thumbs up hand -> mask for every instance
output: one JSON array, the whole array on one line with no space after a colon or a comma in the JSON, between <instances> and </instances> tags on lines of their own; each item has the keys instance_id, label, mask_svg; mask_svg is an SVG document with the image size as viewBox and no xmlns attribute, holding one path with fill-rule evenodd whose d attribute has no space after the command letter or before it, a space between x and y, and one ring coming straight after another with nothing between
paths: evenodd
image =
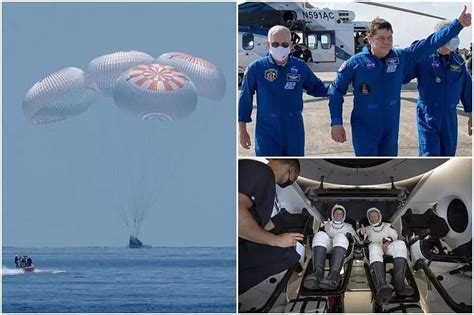
<instances>
[{"instance_id":1,"label":"thumbs up hand","mask_svg":"<svg viewBox=\"0 0 474 315\"><path fill-rule=\"evenodd\" d=\"M365 225L361 225L361 228L358 229L357 232L360 236L365 236L366 232L366 230L364 226Z\"/></svg>"},{"instance_id":2,"label":"thumbs up hand","mask_svg":"<svg viewBox=\"0 0 474 315\"><path fill-rule=\"evenodd\" d=\"M465 5L463 10L459 17L458 16L458 20L463 27L467 27L471 26L471 14L466 12L467 10L467 6Z\"/></svg>"}]
</instances>

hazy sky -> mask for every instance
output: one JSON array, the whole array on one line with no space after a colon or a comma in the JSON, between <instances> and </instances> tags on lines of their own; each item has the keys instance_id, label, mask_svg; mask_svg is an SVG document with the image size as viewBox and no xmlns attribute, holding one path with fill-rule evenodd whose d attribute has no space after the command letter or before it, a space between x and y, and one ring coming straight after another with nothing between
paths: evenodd
<instances>
[{"instance_id":1,"label":"hazy sky","mask_svg":"<svg viewBox=\"0 0 474 315\"><path fill-rule=\"evenodd\" d=\"M140 191L152 191L145 195L157 199L139 235L145 244L176 246L235 246L235 3L186 4L154 3L3 3L3 246L126 246L130 232L119 218L118 209L129 202L130 198L140 198ZM61 122L44 126L34 126L27 121L22 110L22 102L27 89L44 76L65 67L73 66L86 70L91 58L121 50L139 50L155 56L171 51L185 52L208 60L218 65L226 77L227 87L224 99L218 102L199 97L197 109L190 118L170 124L142 121L128 116L118 109L111 98L102 97L81 115Z\"/></svg>"},{"instance_id":2,"label":"hazy sky","mask_svg":"<svg viewBox=\"0 0 474 315\"><path fill-rule=\"evenodd\" d=\"M393 10L359 3L341 2L319 2L309 1L319 8L341 9L355 11L355 21L370 21L378 16L387 20L391 23L394 31L394 45L401 47L409 46L415 40L425 38L434 31L434 27L440 20L436 19ZM450 20L457 18L462 11L465 3L468 7L468 12L472 13L472 5L470 1L462 2L430 2L426 1L414 2L405 2L396 1L392 2L382 2L382 3L403 8L439 16L444 17ZM469 48L469 45L472 41L472 26L460 32L459 36L461 41L460 48Z\"/></svg>"}]
</instances>

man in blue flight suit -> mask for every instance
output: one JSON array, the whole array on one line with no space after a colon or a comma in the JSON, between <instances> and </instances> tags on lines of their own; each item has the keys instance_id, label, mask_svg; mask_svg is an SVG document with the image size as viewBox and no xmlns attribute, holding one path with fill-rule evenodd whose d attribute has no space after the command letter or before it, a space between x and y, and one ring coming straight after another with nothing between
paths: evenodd
<instances>
[{"instance_id":1,"label":"man in blue flight suit","mask_svg":"<svg viewBox=\"0 0 474 315\"><path fill-rule=\"evenodd\" d=\"M257 91L257 116L255 136L255 150L257 156L304 156L304 129L302 113L303 107L303 88L307 94L314 96L328 96L328 87L318 78L314 74L307 64L303 61L290 55L291 33L287 27L277 25L271 28L268 33L269 54L255 61L249 65L244 76L239 99L239 123L240 143L243 148L250 149L251 143L250 138L245 125L251 121L253 95Z\"/></svg>"},{"instance_id":2,"label":"man in blue flight suit","mask_svg":"<svg viewBox=\"0 0 474 315\"><path fill-rule=\"evenodd\" d=\"M441 47L458 34L463 28L471 25L471 14L466 13L466 6L457 20L453 21L438 31L404 49L393 49L393 33L390 23L378 17L369 24L368 33L369 46L365 46L361 52L353 56L340 67L336 79L332 84L329 103L331 118L331 136L334 141L339 142L347 141L342 119L342 112L343 98L351 82L353 85L354 105L351 117L352 137L355 154L359 156L396 156L398 152L398 142L400 111L400 97L401 87L406 73L410 65L427 57L437 49Z\"/></svg>"},{"instance_id":3,"label":"man in blue flight suit","mask_svg":"<svg viewBox=\"0 0 474 315\"><path fill-rule=\"evenodd\" d=\"M419 156L454 156L456 152L458 131L457 110L457 105L461 99L465 112L469 113L468 134L471 135L472 89L472 79L467 69L463 58L455 52L459 44L459 37L454 37L444 46L438 49L435 53L415 64L405 76L405 84L416 77L418 82L419 99L417 103L417 122L419 141ZM450 22L444 21L437 24L435 29L438 30Z\"/></svg>"}]
</instances>

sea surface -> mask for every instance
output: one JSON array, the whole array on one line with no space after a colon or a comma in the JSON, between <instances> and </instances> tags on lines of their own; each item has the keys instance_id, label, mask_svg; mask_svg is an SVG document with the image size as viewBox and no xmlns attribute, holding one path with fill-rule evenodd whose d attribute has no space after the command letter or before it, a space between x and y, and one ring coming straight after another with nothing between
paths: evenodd
<instances>
[{"instance_id":1,"label":"sea surface","mask_svg":"<svg viewBox=\"0 0 474 315\"><path fill-rule=\"evenodd\" d=\"M3 288L3 312L236 312L235 269L235 248L184 247L180 248L160 247L148 249L133 249L113 247L49 248L24 248L4 247L2 272ZM37 267L35 272L23 272L14 268L14 255L29 255Z\"/></svg>"}]
</instances>

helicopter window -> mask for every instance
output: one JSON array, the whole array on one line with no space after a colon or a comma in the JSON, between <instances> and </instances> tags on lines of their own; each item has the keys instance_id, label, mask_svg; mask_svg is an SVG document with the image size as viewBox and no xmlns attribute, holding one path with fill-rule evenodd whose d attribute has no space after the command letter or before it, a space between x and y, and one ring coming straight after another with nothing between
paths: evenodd
<instances>
[{"instance_id":1,"label":"helicopter window","mask_svg":"<svg viewBox=\"0 0 474 315\"><path fill-rule=\"evenodd\" d=\"M308 44L308 48L311 50L317 49L318 47L318 43L316 35L312 34L310 34L309 36L308 34L307 40Z\"/></svg>"},{"instance_id":2,"label":"helicopter window","mask_svg":"<svg viewBox=\"0 0 474 315\"><path fill-rule=\"evenodd\" d=\"M254 35L250 33L244 33L242 36L242 48L245 50L252 50L254 47Z\"/></svg>"},{"instance_id":3,"label":"helicopter window","mask_svg":"<svg viewBox=\"0 0 474 315\"><path fill-rule=\"evenodd\" d=\"M283 13L283 17L284 21L286 21L287 22L296 20L296 12L292 11L284 11Z\"/></svg>"},{"instance_id":4,"label":"helicopter window","mask_svg":"<svg viewBox=\"0 0 474 315\"><path fill-rule=\"evenodd\" d=\"M450 202L447 210L447 214L448 222L450 226L455 232L460 233L464 232L468 225L469 215L466 207L463 201L459 199L455 199Z\"/></svg>"},{"instance_id":5,"label":"helicopter window","mask_svg":"<svg viewBox=\"0 0 474 315\"><path fill-rule=\"evenodd\" d=\"M322 34L321 37L321 48L324 49L330 49L332 45L331 42L331 35L329 34Z\"/></svg>"}]
</instances>

